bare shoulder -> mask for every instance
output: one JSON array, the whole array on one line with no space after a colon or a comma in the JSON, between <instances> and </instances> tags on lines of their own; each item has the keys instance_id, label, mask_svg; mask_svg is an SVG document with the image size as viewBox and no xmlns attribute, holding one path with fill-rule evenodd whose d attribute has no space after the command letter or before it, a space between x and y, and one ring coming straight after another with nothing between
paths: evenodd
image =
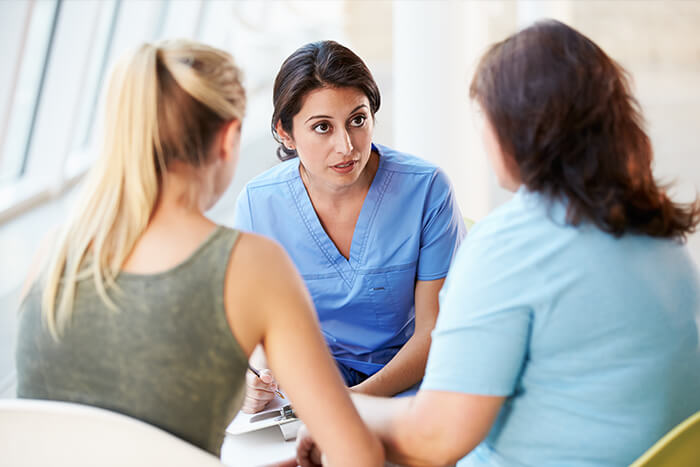
<instances>
[{"instance_id":1,"label":"bare shoulder","mask_svg":"<svg viewBox=\"0 0 700 467\"><path fill-rule=\"evenodd\" d=\"M227 272L227 289L238 291L238 298L246 303L250 308L275 307L285 303L302 301L306 302L310 301L304 282L290 257L282 246L271 238L247 232L241 233L237 243L232 251Z\"/></svg>"},{"instance_id":2,"label":"bare shoulder","mask_svg":"<svg viewBox=\"0 0 700 467\"><path fill-rule=\"evenodd\" d=\"M225 290L225 304L230 325L239 342L249 354L269 327L270 320L274 318L282 307L292 307L300 301L307 302L303 282L290 258L281 245L273 240L260 235L242 232L235 246L232 250L227 271Z\"/></svg>"},{"instance_id":3,"label":"bare shoulder","mask_svg":"<svg viewBox=\"0 0 700 467\"><path fill-rule=\"evenodd\" d=\"M228 272L244 282L253 282L263 279L268 284L297 271L290 257L281 245L272 239L253 233L241 232L236 245L231 252Z\"/></svg>"},{"instance_id":4,"label":"bare shoulder","mask_svg":"<svg viewBox=\"0 0 700 467\"><path fill-rule=\"evenodd\" d=\"M241 232L235 248L232 252L231 262L234 263L238 262L245 266L265 265L263 263L283 263L289 261L288 255L280 244L269 238L258 234L246 232Z\"/></svg>"}]
</instances>

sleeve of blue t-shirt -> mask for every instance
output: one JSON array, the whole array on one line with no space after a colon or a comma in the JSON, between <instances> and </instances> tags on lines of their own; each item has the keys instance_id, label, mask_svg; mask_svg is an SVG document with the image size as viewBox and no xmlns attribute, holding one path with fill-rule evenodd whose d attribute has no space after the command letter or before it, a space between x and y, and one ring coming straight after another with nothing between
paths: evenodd
<instances>
[{"instance_id":1,"label":"sleeve of blue t-shirt","mask_svg":"<svg viewBox=\"0 0 700 467\"><path fill-rule=\"evenodd\" d=\"M247 187L244 187L237 198L233 226L234 228L246 231L253 231L252 219L249 196Z\"/></svg>"},{"instance_id":2,"label":"sleeve of blue t-shirt","mask_svg":"<svg viewBox=\"0 0 700 467\"><path fill-rule=\"evenodd\" d=\"M477 224L459 249L440 295L440 311L434 331L422 389L440 390L473 394L507 396L514 393L527 355L532 315L531 309L521 301L518 289L523 287L522 281L516 281L517 267L513 267L511 255L498 237L490 238L488 232L480 232Z\"/></svg>"},{"instance_id":3,"label":"sleeve of blue t-shirt","mask_svg":"<svg viewBox=\"0 0 700 467\"><path fill-rule=\"evenodd\" d=\"M452 187L447 177L442 170L437 169L430 184L425 202L422 226L420 249L417 268L417 280L433 280L445 277L458 246L466 232L462 216L458 207Z\"/></svg>"}]
</instances>

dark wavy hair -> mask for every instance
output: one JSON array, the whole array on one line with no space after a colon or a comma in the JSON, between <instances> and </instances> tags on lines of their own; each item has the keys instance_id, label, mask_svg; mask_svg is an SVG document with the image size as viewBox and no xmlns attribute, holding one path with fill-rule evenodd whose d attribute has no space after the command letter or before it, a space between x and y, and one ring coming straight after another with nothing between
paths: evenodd
<instances>
[{"instance_id":1,"label":"dark wavy hair","mask_svg":"<svg viewBox=\"0 0 700 467\"><path fill-rule=\"evenodd\" d=\"M286 132L292 133L292 119L301 109L305 96L313 90L325 87L350 87L358 89L368 97L372 117L379 110L381 99L379 89L370 71L361 58L349 49L334 41L329 40L306 44L290 55L283 63L275 79L273 91L273 101L274 109L272 117L271 128L273 136L280 145L277 150L277 157L282 161L297 157L296 150L285 148L275 128L278 121Z\"/></svg>"},{"instance_id":2,"label":"dark wavy hair","mask_svg":"<svg viewBox=\"0 0 700 467\"><path fill-rule=\"evenodd\" d=\"M567 222L574 225L587 220L617 237L632 232L657 237L674 237L684 240L687 234L693 232L700 219L700 201L682 205L672 202L666 194L666 187L658 185L653 178L651 167L653 155L650 140L643 128L644 123L639 104L631 94L628 73L588 38L560 21L548 20L533 25L490 47L480 61L470 87L470 96L480 104L493 128L503 153L517 164L521 181L529 190L542 193L551 199L565 199L568 205Z\"/></svg>"}]
</instances>

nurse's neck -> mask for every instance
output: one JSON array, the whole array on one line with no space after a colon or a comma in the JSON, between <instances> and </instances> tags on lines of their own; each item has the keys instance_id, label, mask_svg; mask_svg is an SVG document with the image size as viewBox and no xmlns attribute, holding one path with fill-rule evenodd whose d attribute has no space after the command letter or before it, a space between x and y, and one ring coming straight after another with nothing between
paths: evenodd
<instances>
[{"instance_id":1,"label":"nurse's neck","mask_svg":"<svg viewBox=\"0 0 700 467\"><path fill-rule=\"evenodd\" d=\"M321 205L326 208L330 208L334 207L339 209L347 206L348 203L353 204L353 200L362 203L368 192L378 168L379 162L379 156L373 150L363 170L355 181L347 184L337 183L322 177L316 177L311 174L304 168L303 164L299 164L299 170L302 181L311 200L314 207L318 209Z\"/></svg>"}]
</instances>

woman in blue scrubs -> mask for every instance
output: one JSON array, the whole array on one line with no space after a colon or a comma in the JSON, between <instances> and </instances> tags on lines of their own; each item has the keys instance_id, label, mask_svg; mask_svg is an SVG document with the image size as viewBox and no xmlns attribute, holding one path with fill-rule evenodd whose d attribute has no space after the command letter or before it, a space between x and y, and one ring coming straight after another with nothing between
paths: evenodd
<instances>
[{"instance_id":1,"label":"woman in blue scrubs","mask_svg":"<svg viewBox=\"0 0 700 467\"><path fill-rule=\"evenodd\" d=\"M380 106L380 92L368 68L354 52L331 40L304 45L292 54L281 66L274 85L272 131L279 144L278 157L284 162L248 182L238 199L235 227L272 237L283 245L301 273L310 292L328 344L347 385L355 391L375 395L393 395L416 385L423 376L432 331L438 312L438 294L465 229L451 186L444 172L429 162L372 142L375 114ZM260 379L251 375L244 410L252 412L263 409L277 387L268 371Z\"/></svg>"}]
</instances>

